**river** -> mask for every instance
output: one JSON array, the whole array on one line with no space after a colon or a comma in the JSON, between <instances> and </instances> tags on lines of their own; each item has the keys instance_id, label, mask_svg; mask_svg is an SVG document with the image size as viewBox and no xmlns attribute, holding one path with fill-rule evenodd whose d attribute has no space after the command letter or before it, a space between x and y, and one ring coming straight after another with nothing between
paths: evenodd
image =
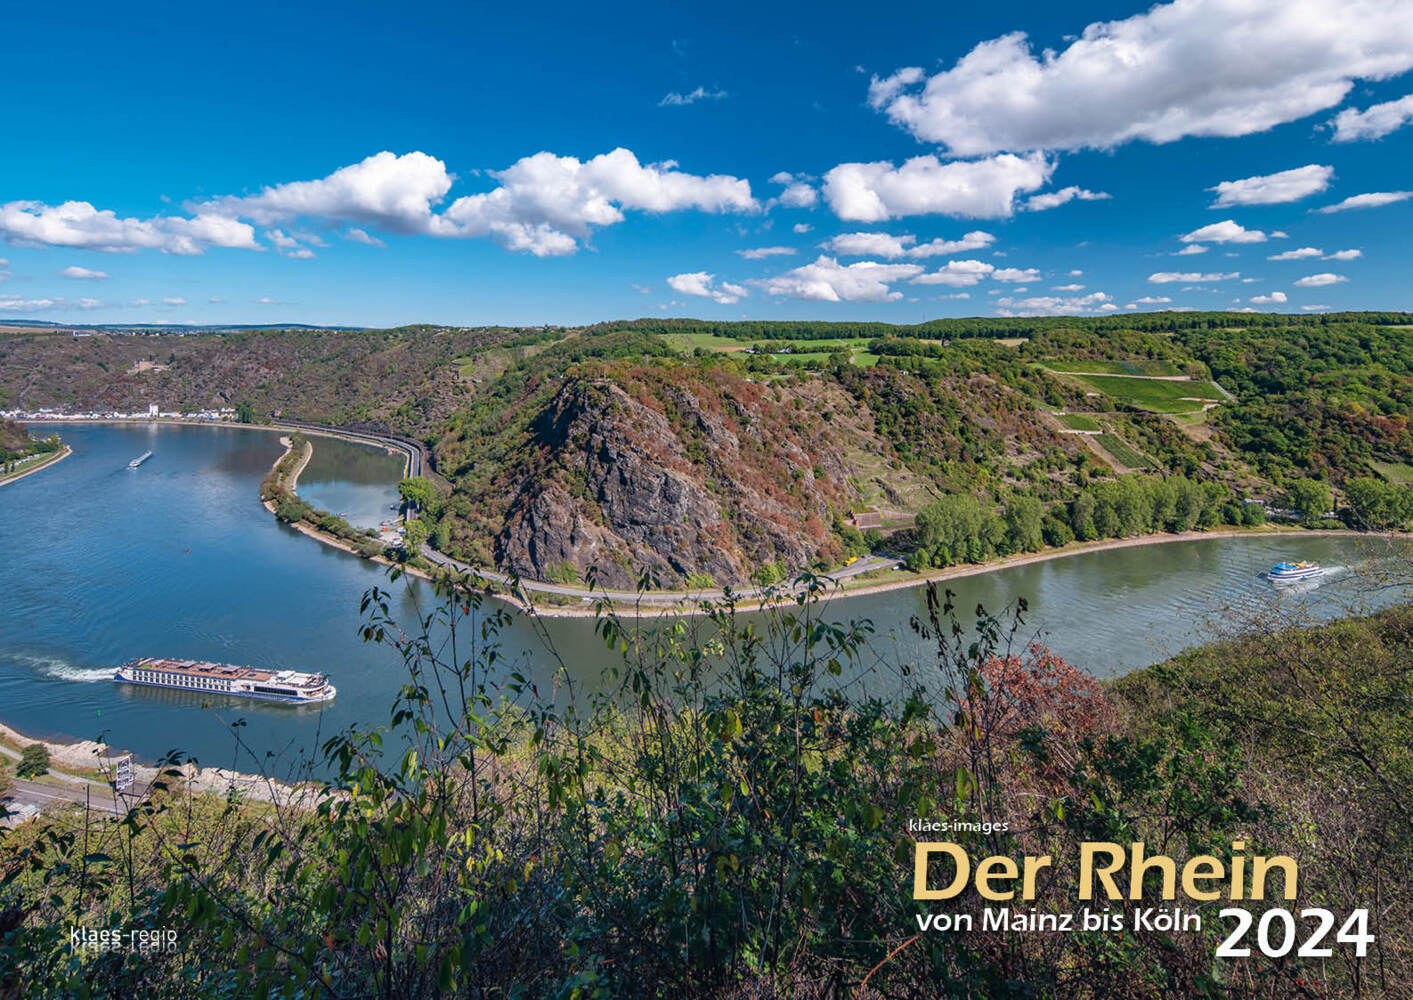
<instances>
[{"instance_id":1,"label":"river","mask_svg":"<svg viewBox=\"0 0 1413 1000\"><path fill-rule=\"evenodd\" d=\"M360 597L375 585L394 591L393 612L408 623L429 607L430 589L419 581L388 583L384 568L321 544L274 520L258 502L258 482L283 451L274 432L227 427L67 424L54 428L75 451L69 459L0 490L0 557L5 587L0 603L0 720L34 736L104 740L151 760L174 748L195 754L203 764L252 770L259 762L238 748L226 724L242 718L241 738L256 755L309 750L341 727L382 722L405 675L396 653L360 640ZM978 602L997 609L1019 594L1029 601L1028 627L1064 657L1102 677L1123 673L1209 639L1232 622L1275 609L1324 617L1363 606L1352 569L1378 554L1383 542L1343 537L1224 538L1095 552L949 581L967 615ZM330 673L340 693L322 710L230 701L204 710L201 694L130 688L110 681L114 666L136 656L187 657ZM372 526L390 514L403 461L377 449L316 436L313 459L300 480L302 496L359 524ZM920 588L832 601L831 617L872 619L878 633L870 650L889 663L913 661L926 654L907 622L925 608ZM541 620L578 679L595 679L612 660L587 619ZM551 672L540 634L517 615L501 638L507 661L547 686ZM1259 577L1272 562L1290 558L1314 559L1333 569L1328 583L1312 592L1279 594ZM127 461L150 449L154 456L136 470Z\"/></svg>"}]
</instances>

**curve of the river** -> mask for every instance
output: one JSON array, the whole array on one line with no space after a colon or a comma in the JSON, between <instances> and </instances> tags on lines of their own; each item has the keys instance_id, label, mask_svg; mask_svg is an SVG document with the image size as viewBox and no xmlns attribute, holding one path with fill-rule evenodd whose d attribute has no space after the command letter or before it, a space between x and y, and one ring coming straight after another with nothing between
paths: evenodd
<instances>
[{"instance_id":1,"label":"curve of the river","mask_svg":"<svg viewBox=\"0 0 1413 1000\"><path fill-rule=\"evenodd\" d=\"M72 458L0 490L0 548L4 590L0 603L0 720L36 737L106 739L149 760L177 747L197 755L204 764L252 770L255 762L238 751L222 721L244 718L242 737L258 754L312 749L330 733L354 723L380 723L405 676L395 654L359 640L359 599L372 586L395 591L394 612L407 621L429 606L430 590L417 580L388 585L383 568L326 546L275 521L258 502L258 482L282 451L278 433L229 427L69 425L57 429L74 449ZM1226 538L1094 552L950 581L961 609L1000 607L1018 595L1029 600L1029 626L1059 654L1103 677L1163 659L1246 617L1271 611L1328 616L1391 601L1395 593L1363 594L1352 569L1386 552L1386 543L1353 537ZM130 688L110 682L113 667L131 657L174 656L329 672L340 689L335 701L321 710L233 702L203 710L201 695ZM299 485L302 496L359 524L377 524L394 501L402 460L374 448L321 438ZM870 650L888 662L916 661L927 653L907 624L924 607L920 589L838 599L828 609L832 618L869 617L879 633ZM611 660L587 619L541 620L575 676L596 678ZM1326 585L1305 594L1278 593L1260 578L1261 570L1284 558L1311 558L1335 569ZM547 682L551 670L540 637L517 616L501 639L509 662ZM155 455L136 470L126 469L128 460L150 449Z\"/></svg>"}]
</instances>

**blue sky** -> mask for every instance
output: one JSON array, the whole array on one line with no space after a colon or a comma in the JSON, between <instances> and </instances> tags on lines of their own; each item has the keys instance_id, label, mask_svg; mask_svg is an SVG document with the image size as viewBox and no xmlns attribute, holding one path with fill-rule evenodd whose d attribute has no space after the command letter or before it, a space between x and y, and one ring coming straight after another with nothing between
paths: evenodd
<instances>
[{"instance_id":1,"label":"blue sky","mask_svg":"<svg viewBox=\"0 0 1413 1000\"><path fill-rule=\"evenodd\" d=\"M1125 312L1162 308L1413 309L1408 269L1413 192L1413 6L1405 0L1183 0L1150 8L1116 4L813 6L716 3L707 13L652 5L537 5L531 8L243 5L239 13L192 4L24 6L7 13L5 152L0 165L0 316L75 322L572 323L650 315L915 321L937 316Z\"/></svg>"}]
</instances>

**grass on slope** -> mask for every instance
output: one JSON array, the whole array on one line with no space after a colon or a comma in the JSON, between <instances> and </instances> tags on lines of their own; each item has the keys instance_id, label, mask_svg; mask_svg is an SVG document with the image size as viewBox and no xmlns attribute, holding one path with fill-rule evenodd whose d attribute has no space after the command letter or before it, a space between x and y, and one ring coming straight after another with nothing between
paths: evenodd
<instances>
[{"instance_id":1,"label":"grass on slope","mask_svg":"<svg viewBox=\"0 0 1413 1000\"><path fill-rule=\"evenodd\" d=\"M1150 376L1170 376L1183 374L1174 362L1163 360L1054 360L1046 362L1048 366L1060 371L1109 375Z\"/></svg>"},{"instance_id":2,"label":"grass on slope","mask_svg":"<svg viewBox=\"0 0 1413 1000\"><path fill-rule=\"evenodd\" d=\"M1088 431L1098 431L1102 429L1100 423L1092 417L1080 414L1060 414L1055 417L1063 426L1071 430Z\"/></svg>"},{"instance_id":3,"label":"grass on slope","mask_svg":"<svg viewBox=\"0 0 1413 1000\"><path fill-rule=\"evenodd\" d=\"M1204 401L1218 402L1224 399L1219 389L1209 381L1172 381L1099 375L1072 376L1091 390L1100 392L1116 400L1139 408L1161 413L1185 413L1202 410Z\"/></svg>"},{"instance_id":4,"label":"grass on slope","mask_svg":"<svg viewBox=\"0 0 1413 1000\"><path fill-rule=\"evenodd\" d=\"M1118 436L1110 433L1105 433L1098 436L1098 440L1102 447L1120 462L1131 469L1147 469L1151 464L1147 457L1139 452Z\"/></svg>"},{"instance_id":5,"label":"grass on slope","mask_svg":"<svg viewBox=\"0 0 1413 1000\"><path fill-rule=\"evenodd\" d=\"M1390 463L1371 460L1369 464L1386 480L1390 482L1404 484L1413 484L1413 465L1402 463Z\"/></svg>"},{"instance_id":6,"label":"grass on slope","mask_svg":"<svg viewBox=\"0 0 1413 1000\"><path fill-rule=\"evenodd\" d=\"M796 341L787 345L788 350L772 354L776 359L798 361L825 361L835 351L844 351L850 354L851 363L865 367L877 363L878 356L866 351L871 338L852 338L833 340L810 340ZM777 345L781 342L767 339L744 339L722 336L705 332L663 334L663 338L676 351L689 354L700 348L720 353L743 353L752 348L759 350L766 345Z\"/></svg>"}]
</instances>

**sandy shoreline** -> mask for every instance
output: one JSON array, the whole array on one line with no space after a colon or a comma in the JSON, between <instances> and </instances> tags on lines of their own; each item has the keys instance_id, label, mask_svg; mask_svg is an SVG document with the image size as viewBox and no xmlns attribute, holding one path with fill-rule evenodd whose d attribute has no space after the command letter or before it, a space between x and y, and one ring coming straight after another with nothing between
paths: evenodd
<instances>
[{"instance_id":1,"label":"sandy shoreline","mask_svg":"<svg viewBox=\"0 0 1413 1000\"><path fill-rule=\"evenodd\" d=\"M1011 556L981 564L963 564L932 570L902 579L858 586L837 586L824 592L821 601L841 600L921 587L931 582L939 582L992 573L1002 570L1107 550L1226 538L1338 536L1370 538L1413 537L1411 533L1379 533L1340 529L1261 528L1163 533L1072 544L1067 547ZM595 617L593 608L537 607L535 613L547 617ZM637 610L638 616L649 616L666 612L677 614L700 614L699 609L663 604ZM758 610L761 602L753 600L736 604L740 611ZM615 608L621 613L635 613L633 608Z\"/></svg>"},{"instance_id":2,"label":"sandy shoreline","mask_svg":"<svg viewBox=\"0 0 1413 1000\"><path fill-rule=\"evenodd\" d=\"M1408 533L1386 533L1364 532L1348 529L1260 528L1160 533L1073 544L1067 547L1007 557L986 563L957 565L920 574L914 579L840 590L834 596L855 597L920 586L929 583L980 575L1031 564L1107 550L1226 538L1248 538L1285 536L1294 538L1327 536L1376 538L1411 537Z\"/></svg>"},{"instance_id":3,"label":"sandy shoreline","mask_svg":"<svg viewBox=\"0 0 1413 1000\"><path fill-rule=\"evenodd\" d=\"M109 745L87 740L68 743L32 738L0 722L0 755L12 761L17 760L20 754L7 744L22 747L33 744L43 745L49 752L51 777L63 784L74 786L88 785L108 789L107 781L83 776L100 771L110 776L116 763L128 754L114 751ZM299 801L317 793L316 786L292 785L259 775L254 775L213 767L201 767L191 761L180 767L183 781L188 791L195 794L210 793L224 795L234 791L249 798L286 805ZM136 784L145 786L158 779L160 769L133 761L133 773Z\"/></svg>"},{"instance_id":4,"label":"sandy shoreline","mask_svg":"<svg viewBox=\"0 0 1413 1000\"><path fill-rule=\"evenodd\" d=\"M838 585L825 591L821 599L828 601L881 594L1033 564L1108 550L1225 538L1346 536L1374 538L1409 537L1406 533L1374 533L1343 529L1260 528L1237 528L1152 534L1071 544L1066 547L1011 556L981 564L962 564L916 574L907 578L858 586ZM691 602L661 603L609 600L616 613L630 617L701 615L701 600L720 601L722 592L714 590ZM601 597L585 590L590 606L575 607L549 603L528 605L511 594L493 591L489 595L524 613L561 618L593 618L599 614L593 606ZM343 540L324 533L302 521L292 526L298 531L325 544L358 556L356 550ZM431 573L375 556L371 561L400 566L407 574L430 580ZM737 601L738 611L760 610L762 602L756 598ZM297 485L298 472L308 463L308 455L290 479L291 488ZM264 505L273 515L274 505L268 501ZM289 454L289 438L280 439L286 446Z\"/></svg>"},{"instance_id":5,"label":"sandy shoreline","mask_svg":"<svg viewBox=\"0 0 1413 1000\"><path fill-rule=\"evenodd\" d=\"M235 421L204 420L158 417L152 418L118 419L106 418L68 418L45 420L35 419L24 421L28 424L58 425L71 424L94 424L120 426L138 426L151 424L256 430L287 433L292 432L336 439L392 451L401 449L392 449L382 440L356 432L254 423L242 423ZM410 460L405 455L404 474L409 471Z\"/></svg>"},{"instance_id":6,"label":"sandy shoreline","mask_svg":"<svg viewBox=\"0 0 1413 1000\"><path fill-rule=\"evenodd\" d=\"M894 580L850 586L838 585L825 592L823 600L847 599L921 587L928 583L948 581L1088 553L1125 548L1229 537L1269 537L1287 535L1292 537L1343 536L1376 538L1409 537L1408 533L1372 533L1345 529L1257 528L1251 529L1227 527L1216 530L1160 533L1071 544L1065 547L1011 556L981 564L964 564L937 569ZM701 614L700 602L721 600L721 591L708 591L691 600L679 602L609 599L616 613L631 617ZM603 596L586 590L582 607L535 601L531 605L499 589L488 592L492 597L520 611L544 617L591 618L599 614L593 607ZM158 418L157 422L196 426L244 428L330 437L386 448L382 442L345 433L290 428L286 426ZM297 531L322 543L363 559L352 545L303 522L291 525ZM377 556L368 559L386 566L397 566L410 575L432 581L431 572ZM763 602L753 599L738 599L737 608L743 611L759 610ZM309 452L289 479L292 491L312 454L312 443ZM139 422L95 419L69 422L121 424ZM280 439L287 449L274 464L284 459L291 447L287 436ZM263 505L273 515L275 506L267 501ZM540 581L525 581L529 586Z\"/></svg>"},{"instance_id":7,"label":"sandy shoreline","mask_svg":"<svg viewBox=\"0 0 1413 1000\"><path fill-rule=\"evenodd\" d=\"M19 481L31 475L51 467L72 454L72 448L65 443L59 452L53 453L49 459L8 478L0 479L0 487Z\"/></svg>"},{"instance_id":8,"label":"sandy shoreline","mask_svg":"<svg viewBox=\"0 0 1413 1000\"><path fill-rule=\"evenodd\" d=\"M388 566L400 566L406 573L429 580L433 579L430 574L415 568L396 563L382 556L364 557L346 540L321 531L303 520L288 524L295 530L324 544L365 560ZM313 444L306 441L306 452L288 478L286 485L297 496L298 479L312 458ZM272 469L287 457L293 449L291 437L285 436L279 439L287 450L276 460ZM267 500L261 503L271 515L275 514L275 503Z\"/></svg>"}]
</instances>

